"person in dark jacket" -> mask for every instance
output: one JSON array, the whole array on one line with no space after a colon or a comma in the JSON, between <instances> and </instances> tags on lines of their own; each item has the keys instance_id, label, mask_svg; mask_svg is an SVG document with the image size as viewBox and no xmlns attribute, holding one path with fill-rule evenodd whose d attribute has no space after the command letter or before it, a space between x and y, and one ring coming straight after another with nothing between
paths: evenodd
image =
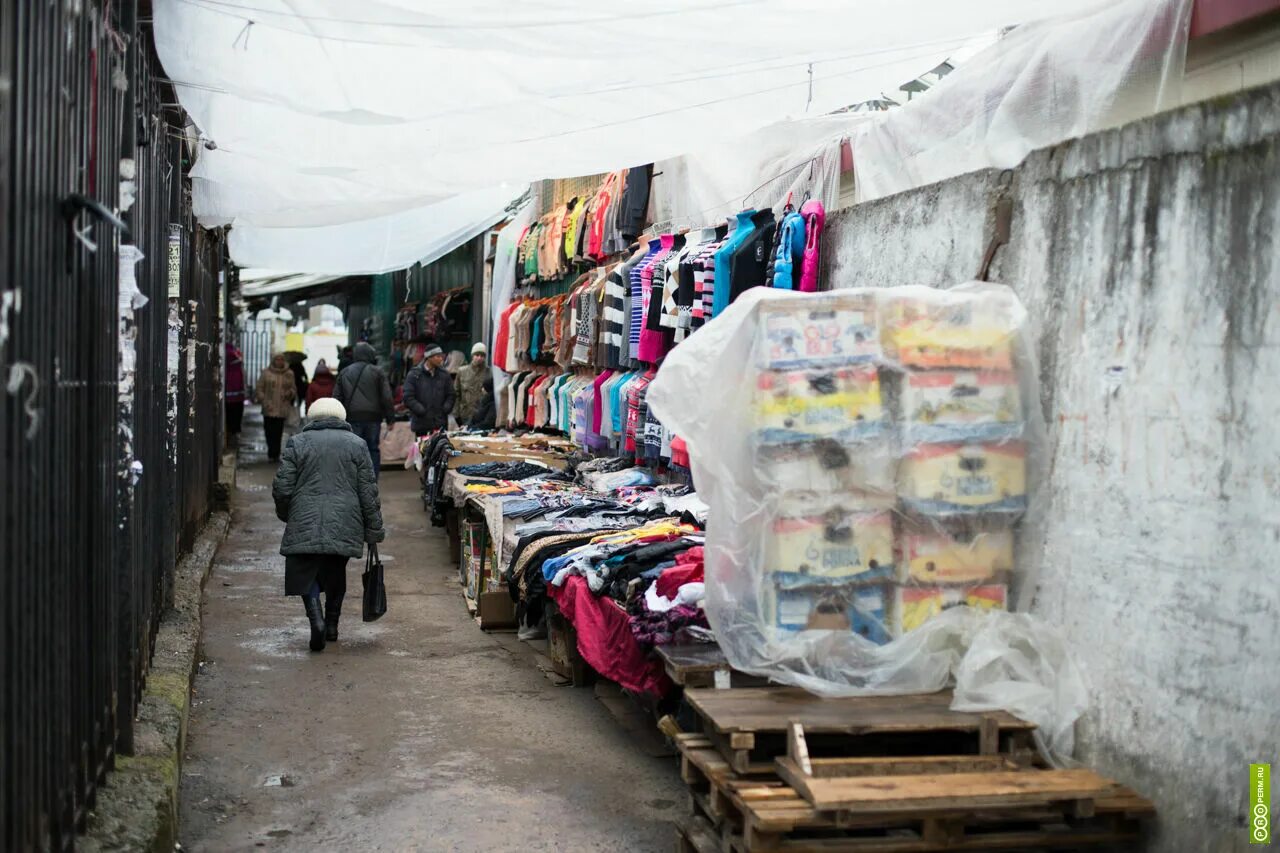
<instances>
[{"instance_id":1,"label":"person in dark jacket","mask_svg":"<svg viewBox=\"0 0 1280 853\"><path fill-rule=\"evenodd\" d=\"M340 350L337 371L340 374L348 366L354 362L354 356L353 347L349 346L345 346Z\"/></svg>"},{"instance_id":2,"label":"person in dark jacket","mask_svg":"<svg viewBox=\"0 0 1280 853\"><path fill-rule=\"evenodd\" d=\"M332 397L345 407L352 432L365 441L376 477L380 475L381 462L380 457L381 425L383 421L390 425L394 419L394 405L390 384L384 372L376 364L376 352L371 344L361 342L355 346L353 356L355 361L340 372Z\"/></svg>"},{"instance_id":3,"label":"person in dark jacket","mask_svg":"<svg viewBox=\"0 0 1280 853\"><path fill-rule=\"evenodd\" d=\"M310 649L322 651L328 641L337 641L341 608L346 589L346 566L349 559L362 557L366 543L372 545L385 539L377 482L365 444L352 432L342 405L332 398L321 398L313 405L304 429L287 442L271 490L279 520L287 522L279 552L285 556L285 594L302 596L311 631ZM322 590L326 594L323 612L319 598Z\"/></svg>"},{"instance_id":4,"label":"person in dark jacket","mask_svg":"<svg viewBox=\"0 0 1280 853\"><path fill-rule=\"evenodd\" d=\"M454 377L443 368L445 356L441 348L435 344L427 346L421 363L410 371L403 386L403 402L411 413L410 425L415 435L424 435L446 428L455 403Z\"/></svg>"},{"instance_id":5,"label":"person in dark jacket","mask_svg":"<svg viewBox=\"0 0 1280 853\"><path fill-rule=\"evenodd\" d=\"M470 430L490 430L496 427L496 409L494 395L494 384L491 376L485 378L482 384L483 394L478 401L467 425Z\"/></svg>"},{"instance_id":6,"label":"person in dark jacket","mask_svg":"<svg viewBox=\"0 0 1280 853\"><path fill-rule=\"evenodd\" d=\"M303 361L305 355L301 353L291 353L286 356L289 360L289 366L294 376L295 382L296 402L300 404L307 399L307 391L309 384L308 378Z\"/></svg>"}]
</instances>

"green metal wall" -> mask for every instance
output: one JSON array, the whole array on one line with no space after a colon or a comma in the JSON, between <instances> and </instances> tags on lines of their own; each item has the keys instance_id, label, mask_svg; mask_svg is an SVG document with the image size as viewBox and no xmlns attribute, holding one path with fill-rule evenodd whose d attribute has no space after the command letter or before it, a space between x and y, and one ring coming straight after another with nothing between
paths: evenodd
<instances>
[{"instance_id":1,"label":"green metal wall","mask_svg":"<svg viewBox=\"0 0 1280 853\"><path fill-rule=\"evenodd\" d=\"M473 310L478 310L479 283L476 279L477 271L476 261L477 241L473 239L426 266L416 264L407 270L373 276L370 342L384 359L390 356L396 314L406 302L419 302L421 310L434 295L449 289L464 286L471 286L473 290ZM438 342L447 350L457 349L468 353L474 341L469 333Z\"/></svg>"}]
</instances>

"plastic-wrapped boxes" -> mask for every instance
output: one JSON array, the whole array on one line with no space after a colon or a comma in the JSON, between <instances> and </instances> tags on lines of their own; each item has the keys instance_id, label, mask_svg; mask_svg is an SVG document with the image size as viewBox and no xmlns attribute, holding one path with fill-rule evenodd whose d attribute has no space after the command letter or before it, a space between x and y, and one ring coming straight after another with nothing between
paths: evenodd
<instances>
[{"instance_id":1,"label":"plastic-wrapped boxes","mask_svg":"<svg viewBox=\"0 0 1280 853\"><path fill-rule=\"evenodd\" d=\"M892 517L888 511L852 511L837 507L819 514L793 515L777 518L767 532L764 547L766 565L772 573L803 578L822 578L837 581L859 581L890 578L893 572L894 542Z\"/></svg>"},{"instance_id":2,"label":"plastic-wrapped boxes","mask_svg":"<svg viewBox=\"0 0 1280 853\"><path fill-rule=\"evenodd\" d=\"M849 630L880 642L909 631L944 609L961 603L1004 608L1013 562L1015 524L1028 505L1025 418L1014 345L1022 314L1011 294L995 292L965 295L913 288L824 294L812 298L771 301L761 304L752 383L752 420L755 473L775 510L761 541L763 618L774 637L815 630Z\"/></svg>"},{"instance_id":3,"label":"plastic-wrapped boxes","mask_svg":"<svg viewBox=\"0 0 1280 853\"><path fill-rule=\"evenodd\" d=\"M773 370L810 369L881 360L882 347L878 328L876 295L845 292L834 299L812 300L791 300L771 304L761 316L761 334L756 363L760 368Z\"/></svg>"},{"instance_id":4,"label":"plastic-wrapped boxes","mask_svg":"<svg viewBox=\"0 0 1280 853\"><path fill-rule=\"evenodd\" d=\"M694 450L698 487L712 505L707 542L707 615L733 665L817 690L896 693L937 689L947 682L968 618L938 618L947 608L1004 608L1021 585L1016 546L1036 494L1034 478L1045 453L1034 355L1025 312L1010 287L976 282L945 290L917 286L794 294L759 288L748 291L707 330L696 333L669 355L648 391L648 402Z\"/></svg>"}]
</instances>

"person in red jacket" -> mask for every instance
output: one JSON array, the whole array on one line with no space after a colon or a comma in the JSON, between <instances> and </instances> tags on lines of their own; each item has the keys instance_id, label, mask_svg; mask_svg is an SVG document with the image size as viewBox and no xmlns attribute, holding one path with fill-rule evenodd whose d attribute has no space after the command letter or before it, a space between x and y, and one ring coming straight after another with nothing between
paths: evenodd
<instances>
[{"instance_id":1,"label":"person in red jacket","mask_svg":"<svg viewBox=\"0 0 1280 853\"><path fill-rule=\"evenodd\" d=\"M322 359L317 365L306 394L306 405L308 412L316 401L322 398L333 397L336 384L336 379L327 366L326 362Z\"/></svg>"}]
</instances>

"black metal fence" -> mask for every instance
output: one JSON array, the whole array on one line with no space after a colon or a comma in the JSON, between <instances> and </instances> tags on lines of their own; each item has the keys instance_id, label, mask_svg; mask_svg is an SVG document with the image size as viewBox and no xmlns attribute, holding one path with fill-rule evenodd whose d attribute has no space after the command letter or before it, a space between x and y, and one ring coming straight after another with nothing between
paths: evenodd
<instances>
[{"instance_id":1,"label":"black metal fence","mask_svg":"<svg viewBox=\"0 0 1280 853\"><path fill-rule=\"evenodd\" d=\"M115 756L132 750L132 726L161 613L172 598L173 565L208 513L220 448L218 285L223 249L218 239L194 227L183 188L184 157L168 87L154 77L149 35L135 24L137 1L0 0L0 400L0 812L0 850L69 849ZM121 245L135 245L145 256L135 267L138 289L150 301L130 320L119 311ZM135 161L136 202L121 212L122 157Z\"/></svg>"}]
</instances>

